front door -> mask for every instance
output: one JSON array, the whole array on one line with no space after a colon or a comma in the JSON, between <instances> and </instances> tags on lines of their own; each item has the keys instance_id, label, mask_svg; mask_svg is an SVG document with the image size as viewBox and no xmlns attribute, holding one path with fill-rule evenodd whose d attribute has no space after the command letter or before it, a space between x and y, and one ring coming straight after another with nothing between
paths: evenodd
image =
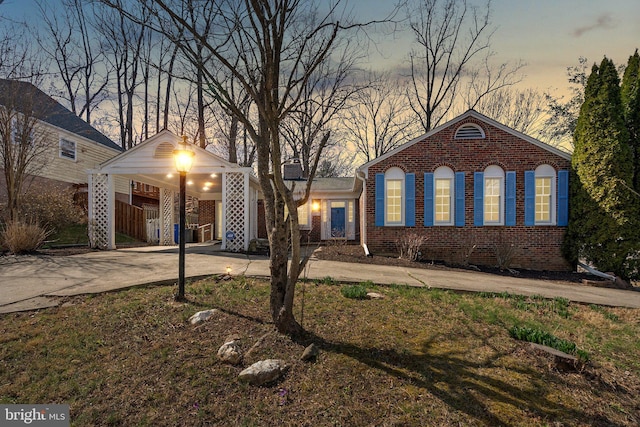
<instances>
[{"instance_id":1,"label":"front door","mask_svg":"<svg viewBox=\"0 0 640 427\"><path fill-rule=\"evenodd\" d=\"M331 207L331 238L343 238L346 236L345 219L345 207Z\"/></svg>"}]
</instances>

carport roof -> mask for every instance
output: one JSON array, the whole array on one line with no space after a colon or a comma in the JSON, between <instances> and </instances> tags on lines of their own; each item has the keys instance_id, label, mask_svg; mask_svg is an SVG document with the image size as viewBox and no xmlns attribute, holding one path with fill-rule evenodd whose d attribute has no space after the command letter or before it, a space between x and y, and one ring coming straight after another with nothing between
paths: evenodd
<instances>
[{"instance_id":1,"label":"carport roof","mask_svg":"<svg viewBox=\"0 0 640 427\"><path fill-rule=\"evenodd\" d=\"M103 173L107 174L125 176L131 179L164 188L178 189L178 180L172 153L182 140L167 129L159 133L128 150L101 164L93 173ZM187 192L199 198L208 193L221 193L221 174L228 172L237 172L250 174L250 185L258 186L257 179L251 175L252 169L229 162L213 153L194 145L188 145L195 153L194 164L188 175L188 179L191 183L188 187ZM204 189L207 183L208 190Z\"/></svg>"}]
</instances>

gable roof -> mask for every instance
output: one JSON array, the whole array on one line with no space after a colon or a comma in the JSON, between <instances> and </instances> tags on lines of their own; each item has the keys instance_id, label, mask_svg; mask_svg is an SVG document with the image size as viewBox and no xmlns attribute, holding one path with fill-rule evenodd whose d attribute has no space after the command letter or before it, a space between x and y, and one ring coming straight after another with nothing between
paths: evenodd
<instances>
[{"instance_id":1,"label":"gable roof","mask_svg":"<svg viewBox=\"0 0 640 427\"><path fill-rule=\"evenodd\" d=\"M160 158L154 155L156 149L159 144L168 143L172 145L171 153L176 146L182 142L182 139L167 129L163 129L158 133L150 137L146 140L100 164L98 168L102 171L111 173L116 171L120 168L125 169L144 169L148 167L154 169L160 168L164 172L174 170L174 160L172 155L165 158ZM250 170L250 168L244 168L232 163L213 153L194 144L189 144L189 148L196 153L196 161L193 166L194 170L202 164L206 167L217 167L242 170L245 169Z\"/></svg>"},{"instance_id":2,"label":"gable roof","mask_svg":"<svg viewBox=\"0 0 640 427\"><path fill-rule=\"evenodd\" d=\"M455 126L462 121L469 118L473 118L513 135L523 140L568 160L571 160L571 154L515 130L488 117L474 110L469 110L464 113L449 121L431 130L425 134L413 139L390 151L360 166L357 170L362 172L366 172L370 166L374 165L417 143L422 141L435 134L449 127Z\"/></svg>"},{"instance_id":3,"label":"gable roof","mask_svg":"<svg viewBox=\"0 0 640 427\"><path fill-rule=\"evenodd\" d=\"M6 79L0 79L0 104L12 108L21 113L29 110L33 117L42 121L80 136L112 149L122 151L123 149L103 134L32 84L28 82Z\"/></svg>"}]
</instances>

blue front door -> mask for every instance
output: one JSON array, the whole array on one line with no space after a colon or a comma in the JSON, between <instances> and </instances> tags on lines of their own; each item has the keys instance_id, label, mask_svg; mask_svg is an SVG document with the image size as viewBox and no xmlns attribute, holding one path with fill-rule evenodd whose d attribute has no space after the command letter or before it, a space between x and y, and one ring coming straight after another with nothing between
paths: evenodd
<instances>
[{"instance_id":1,"label":"blue front door","mask_svg":"<svg viewBox=\"0 0 640 427\"><path fill-rule=\"evenodd\" d=\"M346 236L345 221L345 207L331 207L331 238L343 238Z\"/></svg>"}]
</instances>

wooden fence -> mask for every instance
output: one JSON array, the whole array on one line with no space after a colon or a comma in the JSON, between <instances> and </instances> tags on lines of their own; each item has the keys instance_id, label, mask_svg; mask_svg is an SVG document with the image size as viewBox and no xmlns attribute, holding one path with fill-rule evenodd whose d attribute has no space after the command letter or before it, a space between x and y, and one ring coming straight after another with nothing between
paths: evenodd
<instances>
[{"instance_id":1,"label":"wooden fence","mask_svg":"<svg viewBox=\"0 0 640 427\"><path fill-rule=\"evenodd\" d=\"M136 206L130 205L116 199L115 219L116 225L116 232L124 234L141 241L146 241L145 231L144 210Z\"/></svg>"}]
</instances>

